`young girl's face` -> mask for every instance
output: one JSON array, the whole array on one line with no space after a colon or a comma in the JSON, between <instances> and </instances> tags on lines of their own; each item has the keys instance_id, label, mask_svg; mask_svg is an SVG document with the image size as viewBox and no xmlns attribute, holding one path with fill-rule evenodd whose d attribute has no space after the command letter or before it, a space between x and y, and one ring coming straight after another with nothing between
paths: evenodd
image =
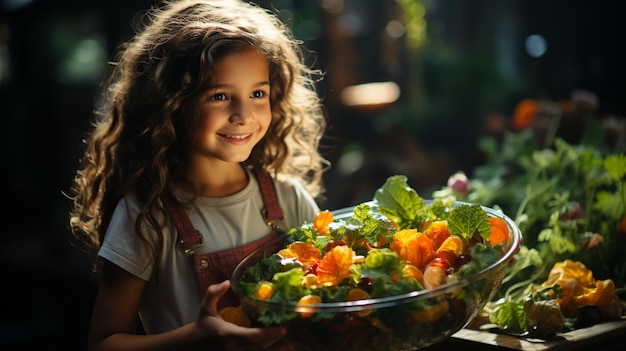
<instances>
[{"instance_id":1,"label":"young girl's face","mask_svg":"<svg viewBox=\"0 0 626 351\"><path fill-rule=\"evenodd\" d=\"M211 161L222 161L230 163L239 163L245 161L249 156L253 148L263 137L267 131L271 120L269 66L267 59L256 49L251 48L229 54L220 59L215 67L215 75L212 86L199 97L198 104L198 110L200 117L199 128L196 132L195 142L192 146L192 159L205 159Z\"/></svg>"}]
</instances>

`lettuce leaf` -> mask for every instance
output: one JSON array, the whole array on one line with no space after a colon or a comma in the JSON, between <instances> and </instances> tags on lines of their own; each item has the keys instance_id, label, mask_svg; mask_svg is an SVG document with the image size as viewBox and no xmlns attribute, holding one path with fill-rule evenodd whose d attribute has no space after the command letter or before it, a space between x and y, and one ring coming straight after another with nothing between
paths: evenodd
<instances>
[{"instance_id":1,"label":"lettuce leaf","mask_svg":"<svg viewBox=\"0 0 626 351\"><path fill-rule=\"evenodd\" d=\"M416 290L423 289L415 278L407 279L397 279L403 275L401 274L406 262L399 257L395 252L389 249L375 249L370 251L362 267L361 272L362 276L372 279L372 285L373 289L371 295L373 298L387 296L392 296L410 292Z\"/></svg>"},{"instance_id":2,"label":"lettuce leaf","mask_svg":"<svg viewBox=\"0 0 626 351\"><path fill-rule=\"evenodd\" d=\"M407 184L407 176L396 175L388 178L381 188L375 192L374 199L380 213L396 223L400 229L415 228L419 228L425 220L425 216L423 215L424 201L417 193L416 191Z\"/></svg>"},{"instance_id":3,"label":"lettuce leaf","mask_svg":"<svg viewBox=\"0 0 626 351\"><path fill-rule=\"evenodd\" d=\"M274 292L270 299L271 302L288 303L299 300L300 297L304 295L304 289L302 282L304 278L304 271L300 268L296 267L288 271L276 273L272 281L273 283Z\"/></svg>"},{"instance_id":4,"label":"lettuce leaf","mask_svg":"<svg viewBox=\"0 0 626 351\"><path fill-rule=\"evenodd\" d=\"M271 281L275 273L279 272L283 270L281 262L281 257L275 254L271 254L273 255L266 256L261 259L255 264L247 268L243 273L240 281L245 282L253 282L255 283L261 281Z\"/></svg>"},{"instance_id":5,"label":"lettuce leaf","mask_svg":"<svg viewBox=\"0 0 626 351\"><path fill-rule=\"evenodd\" d=\"M388 218L371 212L371 207L366 204L360 204L354 208L352 217L344 219L342 223L335 222L330 226L333 236L344 242L356 252L361 255L366 255L370 247L362 246L364 240L371 247L378 247L379 243L391 241L396 230Z\"/></svg>"},{"instance_id":6,"label":"lettuce leaf","mask_svg":"<svg viewBox=\"0 0 626 351\"><path fill-rule=\"evenodd\" d=\"M528 334L528 329L527 320L524 308L524 303L517 301L506 301L496 307L489 317L490 322L497 324L499 328L510 334L522 336Z\"/></svg>"},{"instance_id":7,"label":"lettuce leaf","mask_svg":"<svg viewBox=\"0 0 626 351\"><path fill-rule=\"evenodd\" d=\"M488 221L488 215L480 205L472 205L464 204L453 208L448 218L448 227L451 233L461 236L468 240L471 239L476 231L481 235L483 239L487 239L491 234L491 227Z\"/></svg>"},{"instance_id":8,"label":"lettuce leaf","mask_svg":"<svg viewBox=\"0 0 626 351\"><path fill-rule=\"evenodd\" d=\"M301 268L294 268L288 271L275 273L273 278L272 285L274 291L269 300L271 302L288 305L292 305L294 301L298 301L300 297L304 295L304 288L302 284L304 274ZM280 323L293 318L297 317L297 313L287 308L283 309L275 308L265 308L258 321L266 325L270 325Z\"/></svg>"},{"instance_id":9,"label":"lettuce leaf","mask_svg":"<svg viewBox=\"0 0 626 351\"><path fill-rule=\"evenodd\" d=\"M554 286L527 294L524 298L512 300L510 299L503 299L496 302L496 306L489 318L490 322L497 324L499 328L512 335L523 336L546 336L563 330L566 325L565 319L560 309L560 306L555 297L562 297L562 291L559 285Z\"/></svg>"}]
</instances>

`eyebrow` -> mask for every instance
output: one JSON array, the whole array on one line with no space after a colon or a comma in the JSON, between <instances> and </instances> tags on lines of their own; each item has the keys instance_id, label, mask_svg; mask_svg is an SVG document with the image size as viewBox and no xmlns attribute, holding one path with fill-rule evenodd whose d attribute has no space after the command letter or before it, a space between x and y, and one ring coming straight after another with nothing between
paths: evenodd
<instances>
[{"instance_id":1,"label":"eyebrow","mask_svg":"<svg viewBox=\"0 0 626 351\"><path fill-rule=\"evenodd\" d=\"M212 90L228 88L233 86L233 84L219 84L215 85L209 86L207 90ZM270 82L268 81L264 81L253 84L254 89L255 88L258 88L266 86L270 86Z\"/></svg>"}]
</instances>

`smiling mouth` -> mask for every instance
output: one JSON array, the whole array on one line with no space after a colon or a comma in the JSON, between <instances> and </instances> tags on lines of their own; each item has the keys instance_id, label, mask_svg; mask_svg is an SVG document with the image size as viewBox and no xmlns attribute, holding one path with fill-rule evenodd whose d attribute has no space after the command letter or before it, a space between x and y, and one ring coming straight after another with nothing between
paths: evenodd
<instances>
[{"instance_id":1,"label":"smiling mouth","mask_svg":"<svg viewBox=\"0 0 626 351\"><path fill-rule=\"evenodd\" d=\"M218 134L223 137L232 139L236 139L240 140L248 138L251 134L236 135Z\"/></svg>"}]
</instances>

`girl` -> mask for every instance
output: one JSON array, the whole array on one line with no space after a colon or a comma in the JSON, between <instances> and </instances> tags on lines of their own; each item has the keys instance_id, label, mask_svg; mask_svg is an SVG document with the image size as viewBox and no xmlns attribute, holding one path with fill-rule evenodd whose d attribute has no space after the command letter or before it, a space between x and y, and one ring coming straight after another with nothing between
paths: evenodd
<instances>
[{"instance_id":1,"label":"girl","mask_svg":"<svg viewBox=\"0 0 626 351\"><path fill-rule=\"evenodd\" d=\"M275 236L277 232L312 221L319 210L314 198L322 193L321 175L328 163L317 151L326 124L312 78L317 72L305 67L300 48L277 18L255 5L235 1L183 0L169 2L146 13L146 26L121 48L105 91L100 117L86 142L86 151L70 194L73 204L69 220L74 237L95 256L95 269L102 274L88 337L89 350L224 350L289 349L283 327L245 328L221 320L218 309L239 303L228 296L232 269L245 255ZM141 318L145 334L136 332L137 316Z\"/></svg>"}]
</instances>

